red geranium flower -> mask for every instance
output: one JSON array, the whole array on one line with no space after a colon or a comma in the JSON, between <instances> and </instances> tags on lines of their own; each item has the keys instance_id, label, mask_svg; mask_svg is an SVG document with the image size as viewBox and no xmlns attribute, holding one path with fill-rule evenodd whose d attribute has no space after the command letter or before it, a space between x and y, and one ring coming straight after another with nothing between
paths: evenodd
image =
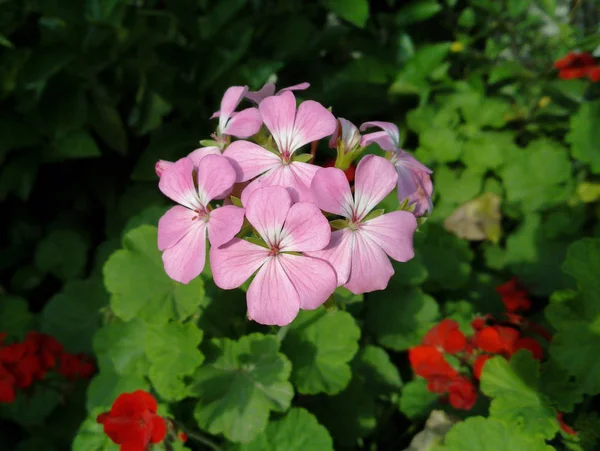
<instances>
[{"instance_id":1,"label":"red geranium flower","mask_svg":"<svg viewBox=\"0 0 600 451\"><path fill-rule=\"evenodd\" d=\"M589 53L585 52L580 53L572 52L563 58L555 62L554 67L559 70L559 78L567 80L571 79L589 77L591 81L595 82L600 80L600 68L596 62L595 58Z\"/></svg>"},{"instance_id":2,"label":"red geranium flower","mask_svg":"<svg viewBox=\"0 0 600 451\"><path fill-rule=\"evenodd\" d=\"M515 343L513 349L513 353L520 349L524 349L529 350L532 354L534 359L539 360L543 359L543 349L539 343L534 339L530 337L524 337L518 339Z\"/></svg>"},{"instance_id":3,"label":"red geranium flower","mask_svg":"<svg viewBox=\"0 0 600 451\"><path fill-rule=\"evenodd\" d=\"M463 333L459 330L459 325L456 321L449 319L444 319L437 325L432 328L424 337L422 343L424 345L432 346L442 349L450 354L454 354L465 349L467 342L466 338Z\"/></svg>"},{"instance_id":4,"label":"red geranium flower","mask_svg":"<svg viewBox=\"0 0 600 451\"><path fill-rule=\"evenodd\" d=\"M521 288L520 287L517 279L513 277L511 280L497 287L496 290L500 295L508 313L513 313L520 310L528 311L531 307L531 301L529 300L527 291Z\"/></svg>"},{"instance_id":5,"label":"red geranium flower","mask_svg":"<svg viewBox=\"0 0 600 451\"><path fill-rule=\"evenodd\" d=\"M95 368L93 364L87 360L86 356L82 354L75 355L67 353L63 353L60 362L59 373L65 377L71 380L78 378L82 378L86 379L92 376L95 370Z\"/></svg>"},{"instance_id":6,"label":"red geranium flower","mask_svg":"<svg viewBox=\"0 0 600 451\"><path fill-rule=\"evenodd\" d=\"M445 393L449 385L454 378L458 376L457 371L445 360L444 356L436 347L424 345L414 347L409 350L409 360L414 371L418 375L427 379L429 391L436 393Z\"/></svg>"},{"instance_id":7,"label":"red geranium flower","mask_svg":"<svg viewBox=\"0 0 600 451\"><path fill-rule=\"evenodd\" d=\"M10 403L14 402L16 396L15 387L15 378L0 362L0 403Z\"/></svg>"},{"instance_id":8,"label":"red geranium flower","mask_svg":"<svg viewBox=\"0 0 600 451\"><path fill-rule=\"evenodd\" d=\"M485 364L492 356L487 354L483 354L478 356L473 365L473 373L475 377L475 378L479 380Z\"/></svg>"},{"instance_id":9,"label":"red geranium flower","mask_svg":"<svg viewBox=\"0 0 600 451\"><path fill-rule=\"evenodd\" d=\"M496 354L502 354L509 357L513 352L514 345L519 337L519 332L511 327L499 326L488 326L476 332L473 340L473 344L482 350L489 353Z\"/></svg>"},{"instance_id":10,"label":"red geranium flower","mask_svg":"<svg viewBox=\"0 0 600 451\"><path fill-rule=\"evenodd\" d=\"M448 389L449 394L448 399L451 406L457 409L470 410L475 404L477 397L477 390L473 383L463 376L459 376L453 380Z\"/></svg>"},{"instance_id":11,"label":"red geranium flower","mask_svg":"<svg viewBox=\"0 0 600 451\"><path fill-rule=\"evenodd\" d=\"M145 451L150 443L159 443L164 439L167 431L165 420L157 414L157 403L153 396L144 391L138 390L132 393L121 394L114 403L109 412L100 414L97 418L97 422L103 425L104 431L114 443L121 445L121 451Z\"/></svg>"}]
</instances>

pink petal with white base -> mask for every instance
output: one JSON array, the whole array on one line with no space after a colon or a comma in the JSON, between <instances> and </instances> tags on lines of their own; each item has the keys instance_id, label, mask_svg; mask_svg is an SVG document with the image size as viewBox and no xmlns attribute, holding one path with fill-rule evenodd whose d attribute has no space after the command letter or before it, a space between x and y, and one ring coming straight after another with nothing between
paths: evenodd
<instances>
[{"instance_id":1,"label":"pink petal with white base","mask_svg":"<svg viewBox=\"0 0 600 451\"><path fill-rule=\"evenodd\" d=\"M351 190L346 176L343 171L337 168L320 168L312 179L311 190L313 200L318 206L322 210L349 218L352 218L353 200Z\"/></svg>"},{"instance_id":2,"label":"pink petal with white base","mask_svg":"<svg viewBox=\"0 0 600 451\"><path fill-rule=\"evenodd\" d=\"M373 291L386 289L391 277L394 273L393 268L386 254L368 235L358 231L355 235L355 239L352 254L352 258L350 276L347 282L344 286L350 290L353 294L360 294Z\"/></svg>"},{"instance_id":3,"label":"pink petal with white base","mask_svg":"<svg viewBox=\"0 0 600 451\"><path fill-rule=\"evenodd\" d=\"M398 175L393 165L387 160L381 157L373 155L367 155L357 165L355 177L355 205L354 212L357 217L362 219L380 202L393 190L397 183Z\"/></svg>"},{"instance_id":4,"label":"pink petal with white base","mask_svg":"<svg viewBox=\"0 0 600 451\"><path fill-rule=\"evenodd\" d=\"M360 231L362 235L367 234L369 238L385 251L392 258L401 262L406 262L414 257L413 236L417 226L416 217L412 214L405 211L394 211L362 223Z\"/></svg>"},{"instance_id":5,"label":"pink petal with white base","mask_svg":"<svg viewBox=\"0 0 600 451\"><path fill-rule=\"evenodd\" d=\"M220 247L211 247L210 252L210 263L214 281L217 286L223 289L231 289L238 288L260 268L269 258L269 250L265 248L238 238L233 238L231 241Z\"/></svg>"},{"instance_id":6,"label":"pink petal with white base","mask_svg":"<svg viewBox=\"0 0 600 451\"><path fill-rule=\"evenodd\" d=\"M155 171L158 177L161 177L164 170L174 164L173 162L165 160L159 160L155 165Z\"/></svg>"},{"instance_id":7,"label":"pink petal with white base","mask_svg":"<svg viewBox=\"0 0 600 451\"><path fill-rule=\"evenodd\" d=\"M250 100L258 104L264 99L275 94L275 85L272 83L266 83L260 90L256 91L250 91L246 93L245 97Z\"/></svg>"},{"instance_id":8,"label":"pink petal with white base","mask_svg":"<svg viewBox=\"0 0 600 451\"><path fill-rule=\"evenodd\" d=\"M249 318L261 324L268 325L275 325L284 326L292 322L297 315L300 307L300 302L298 294L294 286L288 277L277 257L271 257L258 272L251 284L247 292L247 298L248 314Z\"/></svg>"},{"instance_id":9,"label":"pink petal with white base","mask_svg":"<svg viewBox=\"0 0 600 451\"><path fill-rule=\"evenodd\" d=\"M336 273L338 286L344 285L347 281L349 277L351 269L352 254L354 246L354 237L355 233L348 229L343 229L331 233L331 238L330 242L323 250L311 252L306 252L305 255L322 259L328 262L334 269Z\"/></svg>"},{"instance_id":10,"label":"pink petal with white base","mask_svg":"<svg viewBox=\"0 0 600 451\"><path fill-rule=\"evenodd\" d=\"M229 135L241 138L247 138L257 133L260 129L262 125L262 118L257 108L247 108L234 115L227 123L224 129L222 129L222 134Z\"/></svg>"},{"instance_id":11,"label":"pink petal with white base","mask_svg":"<svg viewBox=\"0 0 600 451\"><path fill-rule=\"evenodd\" d=\"M212 200L219 197L224 197L228 194L236 180L236 174L234 169L228 159L220 155L207 155L198 163L197 172L198 196L202 205L206 206Z\"/></svg>"},{"instance_id":12,"label":"pink petal with white base","mask_svg":"<svg viewBox=\"0 0 600 451\"><path fill-rule=\"evenodd\" d=\"M293 205L289 210L283 227L280 234L280 239L279 246L281 251L314 251L323 249L329 243L331 235L330 227L328 221L315 204L306 202L301 202Z\"/></svg>"},{"instance_id":13,"label":"pink petal with white base","mask_svg":"<svg viewBox=\"0 0 600 451\"><path fill-rule=\"evenodd\" d=\"M248 141L240 140L234 142L227 147L223 155L230 159L236 171L236 183L245 182L273 168L282 164L282 159L275 154L254 143Z\"/></svg>"},{"instance_id":14,"label":"pink petal with white base","mask_svg":"<svg viewBox=\"0 0 600 451\"><path fill-rule=\"evenodd\" d=\"M186 284L199 275L202 271L204 267L206 254L206 224L201 221L194 221L195 225L178 243L163 252L162 257L165 270L169 277L181 283Z\"/></svg>"},{"instance_id":15,"label":"pink petal with white base","mask_svg":"<svg viewBox=\"0 0 600 451\"><path fill-rule=\"evenodd\" d=\"M217 117L217 113L219 118L219 128L222 132L228 121L248 90L247 86L233 86L227 89L222 99L219 111L212 116L211 118Z\"/></svg>"},{"instance_id":16,"label":"pink petal with white base","mask_svg":"<svg viewBox=\"0 0 600 451\"><path fill-rule=\"evenodd\" d=\"M208 230L208 236L211 246L218 247L232 240L241 229L244 219L244 209L234 206L222 206L210 212L209 220L207 224Z\"/></svg>"},{"instance_id":17,"label":"pink petal with white base","mask_svg":"<svg viewBox=\"0 0 600 451\"><path fill-rule=\"evenodd\" d=\"M205 156L210 155L221 155L221 151L219 147L213 146L209 146L207 147L203 147L196 149L190 153L187 157L191 159L196 167L197 167L199 163Z\"/></svg>"},{"instance_id":18,"label":"pink petal with white base","mask_svg":"<svg viewBox=\"0 0 600 451\"><path fill-rule=\"evenodd\" d=\"M158 248L162 251L173 246L179 242L193 227L197 226L198 218L198 213L189 209L178 205L171 208L159 219L158 226Z\"/></svg>"},{"instance_id":19,"label":"pink petal with white base","mask_svg":"<svg viewBox=\"0 0 600 451\"><path fill-rule=\"evenodd\" d=\"M388 133L382 131L378 132L370 133L362 136L360 144L362 147L366 147L374 143L375 143L383 150L393 152L397 152L398 148L391 138Z\"/></svg>"},{"instance_id":20,"label":"pink petal with white base","mask_svg":"<svg viewBox=\"0 0 600 451\"><path fill-rule=\"evenodd\" d=\"M325 302L334 291L337 285L337 281L336 274L332 267L326 261L316 258L284 254L280 254L278 258L285 271L299 296L300 308L306 310L312 310L317 308Z\"/></svg>"},{"instance_id":21,"label":"pink petal with white base","mask_svg":"<svg viewBox=\"0 0 600 451\"><path fill-rule=\"evenodd\" d=\"M351 122L341 117L337 119L338 121L338 125L336 131L332 136L329 142L329 148L337 148L337 141L341 140L344 146L344 151L347 152L353 149L359 145L361 140L361 136L357 127Z\"/></svg>"},{"instance_id":22,"label":"pink petal with white base","mask_svg":"<svg viewBox=\"0 0 600 451\"><path fill-rule=\"evenodd\" d=\"M389 122L373 121L366 122L361 125L360 130L363 131L371 127L377 127L382 129L385 134L390 138L386 141L383 135L376 135L378 132L363 136L363 140L371 140L378 143L383 150L391 151L398 150L400 138L398 127L394 124Z\"/></svg>"},{"instance_id":23,"label":"pink petal with white base","mask_svg":"<svg viewBox=\"0 0 600 451\"><path fill-rule=\"evenodd\" d=\"M277 96L272 96L265 99L259 104L259 110L263 121L265 125L272 134L280 153L289 156L291 153L291 144L293 139L295 115L296 115L296 101L294 95L289 91Z\"/></svg>"},{"instance_id":24,"label":"pink petal with white base","mask_svg":"<svg viewBox=\"0 0 600 451\"><path fill-rule=\"evenodd\" d=\"M312 200L309 184L305 184L305 180L310 180L319 167L307 163L293 162L287 165L281 165L274 168L264 174L249 184L242 193L241 200L244 205L251 194L258 188L270 186L277 186L284 187L288 192L294 202L307 202Z\"/></svg>"},{"instance_id":25,"label":"pink petal with white base","mask_svg":"<svg viewBox=\"0 0 600 451\"><path fill-rule=\"evenodd\" d=\"M193 210L199 208L204 208L199 200L193 180L193 176L194 164L189 158L183 158L164 169L159 182L159 189L168 197L176 202Z\"/></svg>"},{"instance_id":26,"label":"pink petal with white base","mask_svg":"<svg viewBox=\"0 0 600 451\"><path fill-rule=\"evenodd\" d=\"M246 209L246 217L260 235L269 245L273 245L277 243L284 222L292 203L290 196L284 188L277 186L270 186L260 188L253 192L245 205Z\"/></svg>"},{"instance_id":27,"label":"pink petal with white base","mask_svg":"<svg viewBox=\"0 0 600 451\"><path fill-rule=\"evenodd\" d=\"M337 127L337 121L331 112L318 102L308 100L301 103L297 111L294 124L293 135L289 151L292 153L299 148L311 142L319 140L334 133Z\"/></svg>"},{"instance_id":28,"label":"pink petal with white base","mask_svg":"<svg viewBox=\"0 0 600 451\"><path fill-rule=\"evenodd\" d=\"M391 160L392 164L396 166L403 166L408 168L415 172L424 172L430 175L433 171L424 165L406 151L401 150L401 151L396 153Z\"/></svg>"}]
</instances>

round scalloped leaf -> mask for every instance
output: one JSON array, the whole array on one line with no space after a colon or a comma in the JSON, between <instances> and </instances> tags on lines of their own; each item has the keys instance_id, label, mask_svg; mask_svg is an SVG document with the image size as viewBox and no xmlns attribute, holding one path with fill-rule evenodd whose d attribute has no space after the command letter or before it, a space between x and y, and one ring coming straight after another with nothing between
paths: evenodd
<instances>
[{"instance_id":1,"label":"round scalloped leaf","mask_svg":"<svg viewBox=\"0 0 600 451\"><path fill-rule=\"evenodd\" d=\"M284 417L276 421L270 422L265 432L252 442L240 445L237 449L243 451L333 451L333 441L326 428L317 422L317 418L303 408L292 408Z\"/></svg>"},{"instance_id":2,"label":"round scalloped leaf","mask_svg":"<svg viewBox=\"0 0 600 451\"><path fill-rule=\"evenodd\" d=\"M112 254L104 266L104 282L111 296L110 304L113 311L119 318L127 321L137 317L145 319L148 323L166 323L171 319L182 320L192 315L198 307L208 302L204 292L203 280L199 277L185 285L170 279L164 271L160 252L157 246L157 228L147 225L143 225L128 232L123 239L123 248Z\"/></svg>"},{"instance_id":3,"label":"round scalloped leaf","mask_svg":"<svg viewBox=\"0 0 600 451\"><path fill-rule=\"evenodd\" d=\"M222 434L233 442L248 443L255 439L266 428L271 410L282 412L288 409L294 393L292 385L288 381L291 371L291 364L284 355L279 352L279 341L274 337L255 333L241 338L237 341L227 339L213 340L212 344L217 347L216 356L213 361L200 367L194 375L194 383L190 391L198 400L194 416L200 427L214 434Z\"/></svg>"},{"instance_id":4,"label":"round scalloped leaf","mask_svg":"<svg viewBox=\"0 0 600 451\"><path fill-rule=\"evenodd\" d=\"M560 428L556 419L556 410L549 404L539 388L540 370L539 364L528 351L520 351L513 355L510 362L499 356L490 359L484 367L481 379L481 391L493 399L490 408L491 417L500 419L510 424L512 428L517 429L530 436L537 436L549 439L555 436Z\"/></svg>"},{"instance_id":5,"label":"round scalloped leaf","mask_svg":"<svg viewBox=\"0 0 600 451\"><path fill-rule=\"evenodd\" d=\"M348 385L352 376L349 363L358 350L358 341L360 337L360 330L352 316L346 312L321 308L311 311L301 311L292 324L282 344L282 350L292 362L292 374L291 379L300 394L314 394L321 393L334 394L338 393Z\"/></svg>"},{"instance_id":6,"label":"round scalloped leaf","mask_svg":"<svg viewBox=\"0 0 600 451\"><path fill-rule=\"evenodd\" d=\"M435 449L438 451L541 451L556 451L553 447L546 444L542 438L527 435L523 432L518 430L506 423L493 418L471 417L464 421L455 425L448 433L445 438L445 445Z\"/></svg>"}]
</instances>

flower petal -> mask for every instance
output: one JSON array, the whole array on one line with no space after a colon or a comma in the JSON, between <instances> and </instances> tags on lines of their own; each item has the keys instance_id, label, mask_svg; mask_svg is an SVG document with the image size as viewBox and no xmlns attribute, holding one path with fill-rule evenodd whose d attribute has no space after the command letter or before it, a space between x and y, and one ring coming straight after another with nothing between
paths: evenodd
<instances>
[{"instance_id":1,"label":"flower petal","mask_svg":"<svg viewBox=\"0 0 600 451\"><path fill-rule=\"evenodd\" d=\"M280 154L291 153L291 145L293 137L294 122L296 113L296 102L295 97L292 92L287 91L278 96L272 96L265 99L260 103L259 108L260 113L265 125L271 133L278 147Z\"/></svg>"},{"instance_id":2,"label":"flower petal","mask_svg":"<svg viewBox=\"0 0 600 451\"><path fill-rule=\"evenodd\" d=\"M151 422L151 435L150 442L155 444L159 443L163 441L166 435L167 431L166 423L164 419L157 415L153 415Z\"/></svg>"},{"instance_id":3,"label":"flower petal","mask_svg":"<svg viewBox=\"0 0 600 451\"><path fill-rule=\"evenodd\" d=\"M187 284L201 273L204 267L206 254L206 224L202 221L194 221L194 227L173 246L165 250L162 255L163 264L167 275L172 279L184 284Z\"/></svg>"},{"instance_id":4,"label":"flower petal","mask_svg":"<svg viewBox=\"0 0 600 451\"><path fill-rule=\"evenodd\" d=\"M278 258L274 257L270 257L264 265L258 272L248 289L247 296L248 315L250 319L265 325L276 325L283 326L292 322L298 313L300 305L299 295L287 275Z\"/></svg>"},{"instance_id":5,"label":"flower petal","mask_svg":"<svg viewBox=\"0 0 600 451\"><path fill-rule=\"evenodd\" d=\"M317 171L311 183L311 191L313 200L318 206L322 210L349 218L353 217L352 216L353 198L347 178L343 171L337 168L322 168Z\"/></svg>"},{"instance_id":6,"label":"flower petal","mask_svg":"<svg viewBox=\"0 0 600 451\"><path fill-rule=\"evenodd\" d=\"M235 183L236 177L235 171L228 159L220 155L206 155L199 163L197 169L197 173L198 195L201 203L205 207L212 199L226 197Z\"/></svg>"},{"instance_id":7,"label":"flower petal","mask_svg":"<svg viewBox=\"0 0 600 451\"><path fill-rule=\"evenodd\" d=\"M266 262L268 258L269 250L265 248L238 238L233 238L231 241L219 247L211 247L210 252L210 263L214 281L217 286L223 289L232 289L237 288L243 284L252 274Z\"/></svg>"},{"instance_id":8,"label":"flower petal","mask_svg":"<svg viewBox=\"0 0 600 451\"><path fill-rule=\"evenodd\" d=\"M190 153L187 157L193 161L195 167L197 167L201 159L208 155L221 155L221 151L219 147L213 146L203 147L196 149Z\"/></svg>"},{"instance_id":9,"label":"flower petal","mask_svg":"<svg viewBox=\"0 0 600 451\"><path fill-rule=\"evenodd\" d=\"M162 251L173 246L178 242L195 226L197 221L193 219L198 217L198 213L181 206L175 206L170 209L159 219L158 226L158 248Z\"/></svg>"},{"instance_id":10,"label":"flower petal","mask_svg":"<svg viewBox=\"0 0 600 451\"><path fill-rule=\"evenodd\" d=\"M240 231L243 224L245 211L241 208L229 205L217 208L211 212L207 225L208 229L208 236L211 246L218 247L230 241Z\"/></svg>"},{"instance_id":11,"label":"flower petal","mask_svg":"<svg viewBox=\"0 0 600 451\"><path fill-rule=\"evenodd\" d=\"M286 254L280 254L278 258L286 273L299 296L300 308L306 310L312 310L317 308L325 302L334 291L337 286L337 278L334 270L329 263L322 259Z\"/></svg>"},{"instance_id":12,"label":"flower petal","mask_svg":"<svg viewBox=\"0 0 600 451\"><path fill-rule=\"evenodd\" d=\"M173 165L173 162L165 160L158 160L156 164L155 165L155 171L158 177L161 177L165 169L170 166Z\"/></svg>"},{"instance_id":13,"label":"flower petal","mask_svg":"<svg viewBox=\"0 0 600 451\"><path fill-rule=\"evenodd\" d=\"M392 258L401 262L406 262L414 257L413 236L417 226L416 217L412 214L405 211L394 211L364 222L361 226L360 233L365 234L388 254Z\"/></svg>"},{"instance_id":14,"label":"flower petal","mask_svg":"<svg viewBox=\"0 0 600 451\"><path fill-rule=\"evenodd\" d=\"M237 176L236 181L238 183L247 181L273 168L282 164L282 159L275 154L254 143L248 141L240 140L234 142L227 147L223 155L230 159L236 171Z\"/></svg>"},{"instance_id":15,"label":"flower petal","mask_svg":"<svg viewBox=\"0 0 600 451\"><path fill-rule=\"evenodd\" d=\"M412 194L408 196L409 204L412 205L416 205L413 214L417 217L421 216L427 212L431 212L433 208L432 200L431 199L433 192L433 185L429 174L420 171L413 174L414 179L417 187L416 191Z\"/></svg>"},{"instance_id":16,"label":"flower petal","mask_svg":"<svg viewBox=\"0 0 600 451\"><path fill-rule=\"evenodd\" d=\"M260 129L262 125L262 119L257 108L247 108L234 115L227 123L225 127L222 131L223 134L229 135L241 138L247 138L257 133Z\"/></svg>"},{"instance_id":17,"label":"flower petal","mask_svg":"<svg viewBox=\"0 0 600 451\"><path fill-rule=\"evenodd\" d=\"M194 166L191 160L187 158L182 158L163 170L159 183L159 189L168 197L176 202L193 210L202 207L193 181L193 174Z\"/></svg>"},{"instance_id":18,"label":"flower petal","mask_svg":"<svg viewBox=\"0 0 600 451\"><path fill-rule=\"evenodd\" d=\"M261 89L257 91L250 91L246 93L245 97L250 100L258 104L264 99L275 94L275 85L272 83L265 83Z\"/></svg>"},{"instance_id":19,"label":"flower petal","mask_svg":"<svg viewBox=\"0 0 600 451\"><path fill-rule=\"evenodd\" d=\"M337 127L337 122L333 114L321 104L314 101L309 100L301 103L296 114L292 136L290 151L292 153L299 148L310 142L319 140L334 133Z\"/></svg>"},{"instance_id":20,"label":"flower petal","mask_svg":"<svg viewBox=\"0 0 600 451\"><path fill-rule=\"evenodd\" d=\"M287 91L306 90L310 87L310 83L306 82L302 83L284 88L279 91L278 94L280 94Z\"/></svg>"},{"instance_id":21,"label":"flower petal","mask_svg":"<svg viewBox=\"0 0 600 451\"><path fill-rule=\"evenodd\" d=\"M246 216L248 220L265 241L270 245L277 244L285 219L292 204L291 197L284 187L276 186L268 186L256 189L248 199L246 206Z\"/></svg>"},{"instance_id":22,"label":"flower petal","mask_svg":"<svg viewBox=\"0 0 600 451\"><path fill-rule=\"evenodd\" d=\"M326 217L322 214L320 209L314 203L304 202L294 204L289 210L280 236L280 251L296 251L300 252L321 250L329 243L331 235L331 230Z\"/></svg>"},{"instance_id":23,"label":"flower petal","mask_svg":"<svg viewBox=\"0 0 600 451\"><path fill-rule=\"evenodd\" d=\"M393 165L387 160L381 157L373 155L367 155L357 164L355 179L355 204L354 213L359 218L363 218L382 200L393 190L397 182L398 175Z\"/></svg>"},{"instance_id":24,"label":"flower petal","mask_svg":"<svg viewBox=\"0 0 600 451\"><path fill-rule=\"evenodd\" d=\"M346 119L340 117L337 119L339 123L335 133L331 137L329 144L329 148L336 148L338 139L341 139L344 146L344 151L347 152L359 145L361 140L361 136L357 127L351 122Z\"/></svg>"},{"instance_id":25,"label":"flower petal","mask_svg":"<svg viewBox=\"0 0 600 451\"><path fill-rule=\"evenodd\" d=\"M312 198L309 186L304 184L305 180L312 180L312 175L320 168L307 163L293 162L287 165L275 167L250 183L243 191L241 197L242 203L245 205L251 194L257 189L262 187L275 186L284 187L288 192L291 197L293 202L307 201L311 201Z\"/></svg>"},{"instance_id":26,"label":"flower petal","mask_svg":"<svg viewBox=\"0 0 600 451\"><path fill-rule=\"evenodd\" d=\"M377 127L382 129L389 137L389 143L391 143L391 148L384 148L379 141L384 141L380 139L376 141L381 146L383 150L392 151L397 150L399 146L400 138L398 127L394 124L389 122L376 121L364 122L360 127L360 130L363 131L370 127ZM366 137L370 135L365 135Z\"/></svg>"},{"instance_id":27,"label":"flower petal","mask_svg":"<svg viewBox=\"0 0 600 451\"><path fill-rule=\"evenodd\" d=\"M312 180L317 171L322 168L313 164L295 161L288 165L289 170L293 173L294 179L291 185L287 187L294 202L312 202L312 194L310 188Z\"/></svg>"},{"instance_id":28,"label":"flower petal","mask_svg":"<svg viewBox=\"0 0 600 451\"><path fill-rule=\"evenodd\" d=\"M394 271L388 257L379 245L370 239L368 235L359 230L355 233L350 275L348 281L344 286L355 294L360 294L385 289Z\"/></svg>"},{"instance_id":29,"label":"flower petal","mask_svg":"<svg viewBox=\"0 0 600 451\"><path fill-rule=\"evenodd\" d=\"M219 113L219 128L223 133L223 131L236 108L239 104L248 90L248 86L232 86L226 90L221 102Z\"/></svg>"},{"instance_id":30,"label":"flower petal","mask_svg":"<svg viewBox=\"0 0 600 451\"><path fill-rule=\"evenodd\" d=\"M338 286L344 285L348 280L351 269L352 255L354 244L354 235L356 234L348 229L343 229L331 233L331 239L328 245L324 249L317 251L307 252L303 255L322 259L328 262L334 269L336 273Z\"/></svg>"}]
</instances>

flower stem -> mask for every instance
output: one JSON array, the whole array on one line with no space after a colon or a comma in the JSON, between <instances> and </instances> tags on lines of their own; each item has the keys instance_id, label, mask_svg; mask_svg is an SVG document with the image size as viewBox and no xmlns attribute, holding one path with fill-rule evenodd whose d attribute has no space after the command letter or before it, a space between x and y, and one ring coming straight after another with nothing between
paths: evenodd
<instances>
[{"instance_id":1,"label":"flower stem","mask_svg":"<svg viewBox=\"0 0 600 451\"><path fill-rule=\"evenodd\" d=\"M280 342L282 342L286 335L289 330L289 325L287 325L280 328L275 337Z\"/></svg>"},{"instance_id":2,"label":"flower stem","mask_svg":"<svg viewBox=\"0 0 600 451\"><path fill-rule=\"evenodd\" d=\"M188 437L193 439L207 446L213 450L216 451L225 451L219 445L206 437L197 432L194 432L187 430L185 432L188 436Z\"/></svg>"}]
</instances>

